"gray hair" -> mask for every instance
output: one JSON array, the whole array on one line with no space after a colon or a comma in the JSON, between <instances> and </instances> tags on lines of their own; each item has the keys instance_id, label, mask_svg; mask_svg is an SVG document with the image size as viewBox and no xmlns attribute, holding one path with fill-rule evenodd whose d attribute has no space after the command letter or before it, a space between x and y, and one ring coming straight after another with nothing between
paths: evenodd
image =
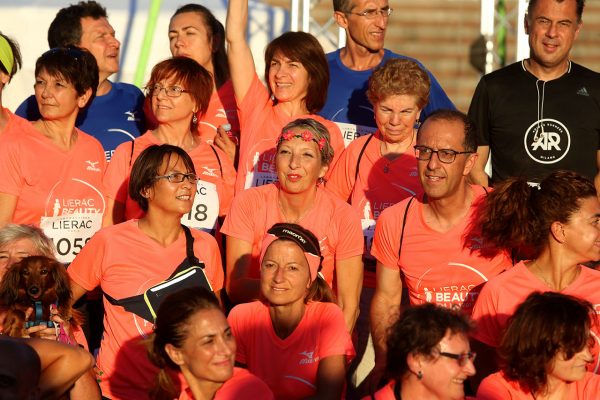
<instances>
[{"instance_id":1,"label":"gray hair","mask_svg":"<svg viewBox=\"0 0 600 400\"><path fill-rule=\"evenodd\" d=\"M52 241L45 235L41 229L32 225L12 224L8 224L0 229L0 248L19 240L24 239L29 239L40 253L42 255L54 259L55 257L55 247Z\"/></svg>"}]
</instances>

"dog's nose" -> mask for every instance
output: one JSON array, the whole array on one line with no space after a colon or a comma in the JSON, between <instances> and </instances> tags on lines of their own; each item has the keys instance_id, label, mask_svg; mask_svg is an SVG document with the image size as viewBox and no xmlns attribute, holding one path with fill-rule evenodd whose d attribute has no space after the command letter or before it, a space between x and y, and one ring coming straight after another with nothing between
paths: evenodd
<instances>
[{"instance_id":1,"label":"dog's nose","mask_svg":"<svg viewBox=\"0 0 600 400\"><path fill-rule=\"evenodd\" d=\"M40 291L39 287L35 286L30 286L32 287L29 287L28 291L30 295L37 295Z\"/></svg>"}]
</instances>

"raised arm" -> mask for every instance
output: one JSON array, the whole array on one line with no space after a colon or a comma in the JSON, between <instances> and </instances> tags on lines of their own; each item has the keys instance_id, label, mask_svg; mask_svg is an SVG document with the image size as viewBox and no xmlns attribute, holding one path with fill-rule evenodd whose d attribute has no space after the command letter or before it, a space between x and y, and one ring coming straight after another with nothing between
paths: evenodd
<instances>
[{"instance_id":1,"label":"raised arm","mask_svg":"<svg viewBox=\"0 0 600 400\"><path fill-rule=\"evenodd\" d=\"M231 78L236 98L239 104L242 102L250 87L255 74L255 65L249 45L246 39L246 32L248 25L248 0L229 0L226 24L226 36L228 60L231 74Z\"/></svg>"}]
</instances>

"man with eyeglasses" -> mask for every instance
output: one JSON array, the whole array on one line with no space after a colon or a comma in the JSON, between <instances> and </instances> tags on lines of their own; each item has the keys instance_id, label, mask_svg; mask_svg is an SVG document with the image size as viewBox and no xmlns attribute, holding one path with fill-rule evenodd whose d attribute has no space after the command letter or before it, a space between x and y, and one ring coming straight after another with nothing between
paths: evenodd
<instances>
[{"instance_id":1,"label":"man with eyeglasses","mask_svg":"<svg viewBox=\"0 0 600 400\"><path fill-rule=\"evenodd\" d=\"M330 78L326 103L319 113L323 117L337 123L342 131L346 146L356 137L376 131L373 108L366 95L367 83L372 71L383 64L390 58L406 58L417 61L384 48L385 33L392 11L387 0L333 0L334 17L338 25L346 31L346 46L327 55L330 72ZM431 81L431 87L428 104L421 113L421 121L437 108L454 109L454 106L434 76L419 63L422 68L427 71Z\"/></svg>"},{"instance_id":2,"label":"man with eyeglasses","mask_svg":"<svg viewBox=\"0 0 600 400\"><path fill-rule=\"evenodd\" d=\"M48 31L48 41L50 48L65 47L71 45L89 50L97 61L99 72L99 83L96 95L88 107L79 114L76 124L78 128L99 140L104 148L106 158L109 162L112 154L118 145L126 141L131 141L145 131L143 108L144 97L140 89L131 84L111 82L108 78L119 71L119 58L120 42L116 39L114 30L108 21L106 9L94 0L82 1L59 10ZM35 97L30 95L18 108L14 113L33 122L41 118Z\"/></svg>"},{"instance_id":3,"label":"man with eyeglasses","mask_svg":"<svg viewBox=\"0 0 600 400\"><path fill-rule=\"evenodd\" d=\"M473 220L478 205L485 200L487 188L469 184L467 178L477 159L474 127L462 112L451 110L439 110L430 115L418 131L415 148L419 177L425 193L423 197L407 199L383 211L377 223L371 253L376 259L376 289L371 305L371 325L376 357L375 376L385 365L386 348L385 344L387 328L393 323L402 300L402 287L406 284L411 305L431 303L454 309L459 309L469 315L482 286L488 279L500 273L512 265L507 254L497 252L483 242Z\"/></svg>"},{"instance_id":4,"label":"man with eyeglasses","mask_svg":"<svg viewBox=\"0 0 600 400\"><path fill-rule=\"evenodd\" d=\"M529 58L512 64L482 77L475 91L468 114L476 124L479 132L478 143L478 159L471 173L473 182L486 185L490 179L484 170L491 153L491 183L496 184L512 176L525 176L530 183L538 183L549 173L556 170L572 170L594 180L596 188L600 190L600 75L570 60L570 51L581 29L585 0L530 0L524 22L525 31L528 35L530 53Z\"/></svg>"}]
</instances>

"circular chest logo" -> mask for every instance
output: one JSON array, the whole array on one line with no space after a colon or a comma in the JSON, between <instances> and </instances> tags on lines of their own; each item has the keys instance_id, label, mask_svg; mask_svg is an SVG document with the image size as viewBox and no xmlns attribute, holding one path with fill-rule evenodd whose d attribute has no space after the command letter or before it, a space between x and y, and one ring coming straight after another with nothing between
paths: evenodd
<instances>
[{"instance_id":1,"label":"circular chest logo","mask_svg":"<svg viewBox=\"0 0 600 400\"><path fill-rule=\"evenodd\" d=\"M544 164L552 164L557 162L564 158L570 149L570 144L571 140L568 129L559 121L552 119L543 119L535 122L528 128L524 138L524 146L526 151L530 158L539 163Z\"/></svg>"}]
</instances>

